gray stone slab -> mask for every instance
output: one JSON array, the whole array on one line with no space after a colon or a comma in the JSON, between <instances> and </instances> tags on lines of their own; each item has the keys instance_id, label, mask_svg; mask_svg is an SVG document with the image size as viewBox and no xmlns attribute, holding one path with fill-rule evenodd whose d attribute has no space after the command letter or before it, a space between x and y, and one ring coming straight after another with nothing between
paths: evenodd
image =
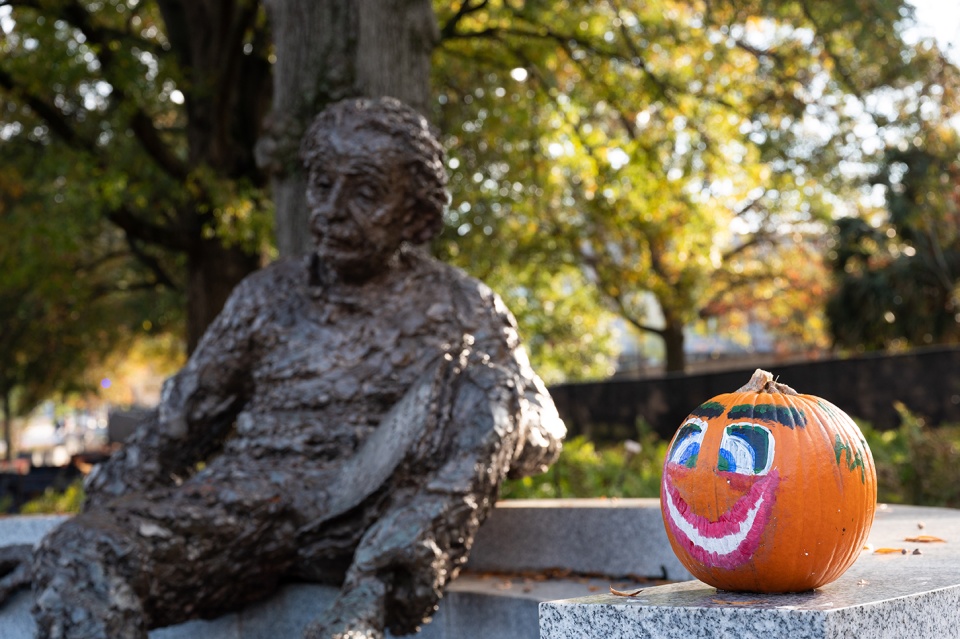
<instances>
[{"instance_id":1,"label":"gray stone slab","mask_svg":"<svg viewBox=\"0 0 960 639\"><path fill-rule=\"evenodd\" d=\"M540 576L502 574L469 570L452 584L435 617L417 636L423 639L474 639L478 637L494 637L498 639L537 639L539 632L537 606L541 601L577 597L608 590L611 579L597 578L546 579ZM238 612L210 621L194 621L152 631L150 639L275 639L300 637L307 624L331 604L337 592L336 588L314 585L299 584L288 586L269 599ZM0 545L35 542L66 518L59 516L24 516L0 518ZM0 639L35 639L36 627L30 614L31 598L29 593L21 592L0 609ZM543 520L535 517L525 531L521 522L511 521L515 535L531 536ZM556 554L540 548L540 557L532 564L543 564ZM496 511L489 521L496 522L509 508ZM615 582L617 588L629 588L636 584ZM542 504L535 511L541 515L548 508ZM501 552L495 543L486 552ZM480 563L500 563L484 560Z\"/></svg>"},{"instance_id":2,"label":"gray stone slab","mask_svg":"<svg viewBox=\"0 0 960 639\"><path fill-rule=\"evenodd\" d=\"M867 549L839 580L813 592L788 595L768 595L721 592L698 581L652 587L632 599L600 594L571 600L547 602L540 605L540 639L642 638L737 637L743 639L778 637L821 639L847 637L862 637L899 639L919 637L960 637L960 510L881 505L868 542L875 548L904 548L908 554L878 554ZM927 534L947 539L947 543L910 543L904 538Z\"/></svg>"},{"instance_id":3,"label":"gray stone slab","mask_svg":"<svg viewBox=\"0 0 960 639\"><path fill-rule=\"evenodd\" d=\"M561 597L572 597L607 589L610 582L603 580L567 579L533 582L519 577L487 576L467 574L453 584L431 623L425 625L417 636L421 639L475 639L479 637L491 637L499 639L537 639L539 635L537 608L540 602ZM313 585L299 584L285 587L273 597L235 614L230 614L211 621L199 620L151 631L150 639L295 639L301 636L305 626L331 604L337 592L336 588ZM31 596L23 591L0 609L0 638L5 639L35 639L36 627L30 614Z\"/></svg>"},{"instance_id":4,"label":"gray stone slab","mask_svg":"<svg viewBox=\"0 0 960 639\"><path fill-rule=\"evenodd\" d=\"M37 544L43 536L57 525L69 517L62 515L27 515L25 516L0 516L0 546L23 544Z\"/></svg>"},{"instance_id":5,"label":"gray stone slab","mask_svg":"<svg viewBox=\"0 0 960 639\"><path fill-rule=\"evenodd\" d=\"M579 573L637 578L656 578L676 581L693 578L675 556L666 536L658 499L562 499L558 500L511 500L499 502L491 515L477 535L469 564L470 569L485 571L512 571L564 569Z\"/></svg>"}]
</instances>

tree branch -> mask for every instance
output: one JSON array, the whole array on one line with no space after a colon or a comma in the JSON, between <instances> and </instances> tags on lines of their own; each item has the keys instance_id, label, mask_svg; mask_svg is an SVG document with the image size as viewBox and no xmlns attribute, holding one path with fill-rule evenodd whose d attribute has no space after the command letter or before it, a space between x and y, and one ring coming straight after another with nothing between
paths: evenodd
<instances>
[{"instance_id":1,"label":"tree branch","mask_svg":"<svg viewBox=\"0 0 960 639\"><path fill-rule=\"evenodd\" d=\"M118 41L115 30L109 30L95 24L86 8L75 0L71 0L62 10L61 16L80 31L93 46L105 78L113 88L110 99L119 102L126 101L128 97L123 87L114 74L114 56L111 44ZM160 168L176 179L182 181L189 175L189 169L162 139L151 118L141 106L137 104L130 119L131 129L141 146Z\"/></svg>"},{"instance_id":2,"label":"tree branch","mask_svg":"<svg viewBox=\"0 0 960 639\"><path fill-rule=\"evenodd\" d=\"M862 101L863 97L862 92L857 85L852 75L850 75L841 63L839 56L833 49L830 44L827 37L822 32L822 27L815 19L807 1L808 0L801 0L799 4L803 13L805 18L813 25L816 37L822 45L824 52L834 64L834 68L846 86L848 91Z\"/></svg>"},{"instance_id":3,"label":"tree branch","mask_svg":"<svg viewBox=\"0 0 960 639\"><path fill-rule=\"evenodd\" d=\"M94 141L83 138L66 115L52 104L44 100L40 97L25 90L7 71L0 69L0 87L12 93L19 95L26 105L60 138L69 146L76 149L92 153L95 146Z\"/></svg>"},{"instance_id":4,"label":"tree branch","mask_svg":"<svg viewBox=\"0 0 960 639\"><path fill-rule=\"evenodd\" d=\"M106 214L107 219L124 231L126 237L178 251L184 251L187 247L182 237L174 231L169 228L149 223L139 218L124 206Z\"/></svg>"},{"instance_id":5,"label":"tree branch","mask_svg":"<svg viewBox=\"0 0 960 639\"><path fill-rule=\"evenodd\" d=\"M481 0L474 2L471 0L463 0L460 5L457 11L443 26L440 30L440 42L457 36L457 26L463 18L484 8L489 4L489 0Z\"/></svg>"}]
</instances>

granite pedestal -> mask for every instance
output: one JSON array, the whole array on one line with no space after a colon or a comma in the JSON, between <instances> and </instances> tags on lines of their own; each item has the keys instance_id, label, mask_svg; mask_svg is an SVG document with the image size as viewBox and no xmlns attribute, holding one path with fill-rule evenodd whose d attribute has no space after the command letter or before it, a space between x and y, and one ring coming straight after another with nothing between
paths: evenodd
<instances>
[{"instance_id":1,"label":"granite pedestal","mask_svg":"<svg viewBox=\"0 0 960 639\"><path fill-rule=\"evenodd\" d=\"M898 506L879 507L867 549L839 580L815 591L788 595L769 595L721 592L696 580L650 588L631 598L603 594L568 600L540 604L540 639L621 639L713 637L817 639L859 637L900 639L960 637L960 510ZM904 541L922 534L944 538L946 543L924 543ZM906 551L883 554L873 552L879 548L897 548Z\"/></svg>"},{"instance_id":2,"label":"granite pedestal","mask_svg":"<svg viewBox=\"0 0 960 639\"><path fill-rule=\"evenodd\" d=\"M425 639L473 639L484 636L499 639L535 639L539 636L537 606L543 601L582 596L608 590L611 582L620 588L636 587L639 581L652 578L690 579L669 548L657 500L597 500L529 500L500 502L478 534L467 570L452 584L432 622L424 626L418 637ZM271 639L301 636L303 628L332 603L337 588L294 583L267 600L242 611L210 621L194 621L151 632L151 639ZM0 545L35 543L65 517L24 517L0 518ZM31 596L24 591L0 610L0 639L34 639L36 628L30 614ZM608 543L607 533L616 534L616 543Z\"/></svg>"}]
</instances>

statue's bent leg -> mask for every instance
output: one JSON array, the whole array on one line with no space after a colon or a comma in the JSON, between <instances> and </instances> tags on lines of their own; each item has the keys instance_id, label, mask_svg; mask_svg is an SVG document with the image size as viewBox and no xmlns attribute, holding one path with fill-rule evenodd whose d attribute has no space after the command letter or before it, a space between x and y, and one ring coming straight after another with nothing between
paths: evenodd
<instances>
[{"instance_id":1,"label":"statue's bent leg","mask_svg":"<svg viewBox=\"0 0 960 639\"><path fill-rule=\"evenodd\" d=\"M140 599L135 592L131 581L135 574L139 550L133 540L101 518L80 516L63 524L45 538L35 553L33 568L35 601L34 614L38 627L38 636L45 639L87 638L92 639L140 639L148 635Z\"/></svg>"},{"instance_id":2,"label":"statue's bent leg","mask_svg":"<svg viewBox=\"0 0 960 639\"><path fill-rule=\"evenodd\" d=\"M415 388L408 397L418 397L419 410L396 410L392 416L403 416L421 429L416 438L407 444L404 458L391 477L392 490L376 521L364 534L356 550L341 593L329 612L306 630L306 639L381 639L386 626L395 634L411 633L436 610L445 586L454 578L465 561L478 527L495 501L499 485L506 476L520 444L519 409L508 375L483 361L466 368L464 359L448 363L432 380L425 380L433 390L425 400ZM380 429L395 429L394 424L381 424ZM349 468L342 480L350 481Z\"/></svg>"},{"instance_id":3,"label":"statue's bent leg","mask_svg":"<svg viewBox=\"0 0 960 639\"><path fill-rule=\"evenodd\" d=\"M42 637L54 639L138 639L146 636L147 629L182 622L192 618L212 618L270 594L295 560L295 524L278 488L266 481L203 473L180 487L141 495L124 496L66 522L43 540L34 560L35 617Z\"/></svg>"},{"instance_id":4,"label":"statue's bent leg","mask_svg":"<svg viewBox=\"0 0 960 639\"><path fill-rule=\"evenodd\" d=\"M33 544L18 544L10 546L0 547L0 608L13 593L22 588L29 588L32 578L30 571L33 555Z\"/></svg>"}]
</instances>

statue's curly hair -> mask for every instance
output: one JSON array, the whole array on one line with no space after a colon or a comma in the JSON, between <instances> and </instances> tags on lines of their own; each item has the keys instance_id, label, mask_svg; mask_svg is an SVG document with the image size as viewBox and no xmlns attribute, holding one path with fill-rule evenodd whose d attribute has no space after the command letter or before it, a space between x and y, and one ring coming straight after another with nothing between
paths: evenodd
<instances>
[{"instance_id":1,"label":"statue's curly hair","mask_svg":"<svg viewBox=\"0 0 960 639\"><path fill-rule=\"evenodd\" d=\"M443 149L426 120L420 113L395 98L384 97L375 99L347 99L330 105L319 114L308 129L301 144L300 157L308 171L316 164L333 155L334 150L329 137L332 131L372 130L386 134L394 140L401 161L410 174L413 192L409 194L419 212L431 218L426 224L431 238L440 232L443 224L443 212L450 199L446 190L447 178L443 160Z\"/></svg>"}]
</instances>

